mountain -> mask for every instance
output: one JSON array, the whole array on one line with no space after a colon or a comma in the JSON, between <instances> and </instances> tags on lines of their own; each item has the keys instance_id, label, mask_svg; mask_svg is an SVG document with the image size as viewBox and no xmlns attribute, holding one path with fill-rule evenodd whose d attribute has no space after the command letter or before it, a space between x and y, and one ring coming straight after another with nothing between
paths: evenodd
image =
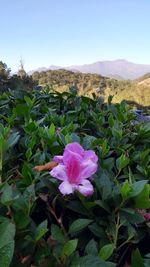
<instances>
[{"instance_id":1,"label":"mountain","mask_svg":"<svg viewBox=\"0 0 150 267\"><path fill-rule=\"evenodd\" d=\"M104 76L115 77L116 75L121 77L124 79L135 79L143 75L148 72L150 72L150 65L138 64L130 62L129 61L120 59L121 60L107 61L100 61L92 64L88 64L80 66L81 65L76 66L72 66L67 69L69 69L73 68L78 70L84 73L86 72L100 74Z\"/></svg>"},{"instance_id":2,"label":"mountain","mask_svg":"<svg viewBox=\"0 0 150 267\"><path fill-rule=\"evenodd\" d=\"M40 68L30 72L29 74L31 74L35 71L39 71L39 72L47 70L54 70L63 69L70 70L75 72L90 73L98 74L109 77L113 77L117 79L125 79L129 79L133 80L136 79L150 71L150 65L138 64L122 59L117 59L119 60L108 61L110 60L104 61L100 61L90 64L80 65L76 65L65 67L58 66L52 65L47 68Z\"/></svg>"}]
</instances>

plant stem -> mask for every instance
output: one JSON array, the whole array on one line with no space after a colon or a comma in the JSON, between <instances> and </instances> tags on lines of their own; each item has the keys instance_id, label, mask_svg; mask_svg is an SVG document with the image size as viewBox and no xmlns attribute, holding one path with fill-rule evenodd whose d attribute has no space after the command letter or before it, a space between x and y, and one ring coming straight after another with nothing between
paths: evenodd
<instances>
[{"instance_id":1,"label":"plant stem","mask_svg":"<svg viewBox=\"0 0 150 267\"><path fill-rule=\"evenodd\" d=\"M46 205L49 207L47 207L48 209L54 217L62 230L66 238L68 239L68 236L63 224L62 221L61 216L59 219L57 216L54 209L50 206Z\"/></svg>"},{"instance_id":2,"label":"plant stem","mask_svg":"<svg viewBox=\"0 0 150 267\"><path fill-rule=\"evenodd\" d=\"M119 213L118 211L117 216L116 229L114 241L115 247L117 247L117 246L118 232L120 227L119 222L120 222L120 218Z\"/></svg>"},{"instance_id":3,"label":"plant stem","mask_svg":"<svg viewBox=\"0 0 150 267\"><path fill-rule=\"evenodd\" d=\"M130 237L125 241L117 248L118 250L124 246L125 244L129 243L132 238L133 237Z\"/></svg>"}]
</instances>

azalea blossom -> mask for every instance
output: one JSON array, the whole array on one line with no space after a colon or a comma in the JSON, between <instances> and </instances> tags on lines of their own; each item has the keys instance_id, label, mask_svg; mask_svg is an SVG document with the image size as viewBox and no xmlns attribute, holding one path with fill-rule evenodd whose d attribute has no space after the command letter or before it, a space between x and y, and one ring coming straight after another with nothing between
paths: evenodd
<instances>
[{"instance_id":1,"label":"azalea blossom","mask_svg":"<svg viewBox=\"0 0 150 267\"><path fill-rule=\"evenodd\" d=\"M146 221L150 221L150 213L146 213L145 215L144 213L144 219L145 217Z\"/></svg>"},{"instance_id":2,"label":"azalea blossom","mask_svg":"<svg viewBox=\"0 0 150 267\"><path fill-rule=\"evenodd\" d=\"M66 146L64 152L62 156L55 156L53 160L57 163L59 164L50 171L50 175L56 178L62 182L59 187L60 192L64 195L67 195L73 193L74 191L78 191L85 196L88 196L92 194L94 190L93 186L89 180L92 176L97 170L97 166L98 158L93 150L84 150L82 146L76 142L74 142L67 145Z\"/></svg>"},{"instance_id":3,"label":"azalea blossom","mask_svg":"<svg viewBox=\"0 0 150 267\"><path fill-rule=\"evenodd\" d=\"M138 213L144 217L146 221L150 221L150 212L146 212L146 209L137 209Z\"/></svg>"}]
</instances>

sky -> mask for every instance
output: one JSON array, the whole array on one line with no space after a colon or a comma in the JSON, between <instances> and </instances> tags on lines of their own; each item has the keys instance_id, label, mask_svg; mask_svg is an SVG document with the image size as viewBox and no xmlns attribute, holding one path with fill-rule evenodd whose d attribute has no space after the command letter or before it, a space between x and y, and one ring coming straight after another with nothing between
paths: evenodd
<instances>
[{"instance_id":1,"label":"sky","mask_svg":"<svg viewBox=\"0 0 150 267\"><path fill-rule=\"evenodd\" d=\"M24 60L24 67L26 71L32 70L41 67L47 67L51 65L67 66L74 65L87 64L103 60L125 59L137 63L146 64L150 64L150 0L4 0L0 0L0 60L4 62L14 71L18 70L20 58Z\"/></svg>"}]
</instances>

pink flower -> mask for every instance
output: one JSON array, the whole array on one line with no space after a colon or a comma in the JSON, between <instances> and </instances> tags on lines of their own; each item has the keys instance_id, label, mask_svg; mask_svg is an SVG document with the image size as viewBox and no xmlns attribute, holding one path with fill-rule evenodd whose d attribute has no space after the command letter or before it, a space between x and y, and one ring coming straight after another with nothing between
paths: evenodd
<instances>
[{"instance_id":1,"label":"pink flower","mask_svg":"<svg viewBox=\"0 0 150 267\"><path fill-rule=\"evenodd\" d=\"M144 216L144 218L148 221L150 221L150 213L145 213Z\"/></svg>"},{"instance_id":2,"label":"pink flower","mask_svg":"<svg viewBox=\"0 0 150 267\"><path fill-rule=\"evenodd\" d=\"M64 195L67 195L72 193L77 190L78 191L85 196L89 196L94 192L93 187L91 183L88 179L89 178L97 171L97 164L98 158L93 150L84 150L81 145L75 142L74 143L68 144L65 148L64 152L62 156L54 156L54 161L59 164L50 171L50 175L62 181L62 182L59 187L60 192Z\"/></svg>"}]
</instances>

